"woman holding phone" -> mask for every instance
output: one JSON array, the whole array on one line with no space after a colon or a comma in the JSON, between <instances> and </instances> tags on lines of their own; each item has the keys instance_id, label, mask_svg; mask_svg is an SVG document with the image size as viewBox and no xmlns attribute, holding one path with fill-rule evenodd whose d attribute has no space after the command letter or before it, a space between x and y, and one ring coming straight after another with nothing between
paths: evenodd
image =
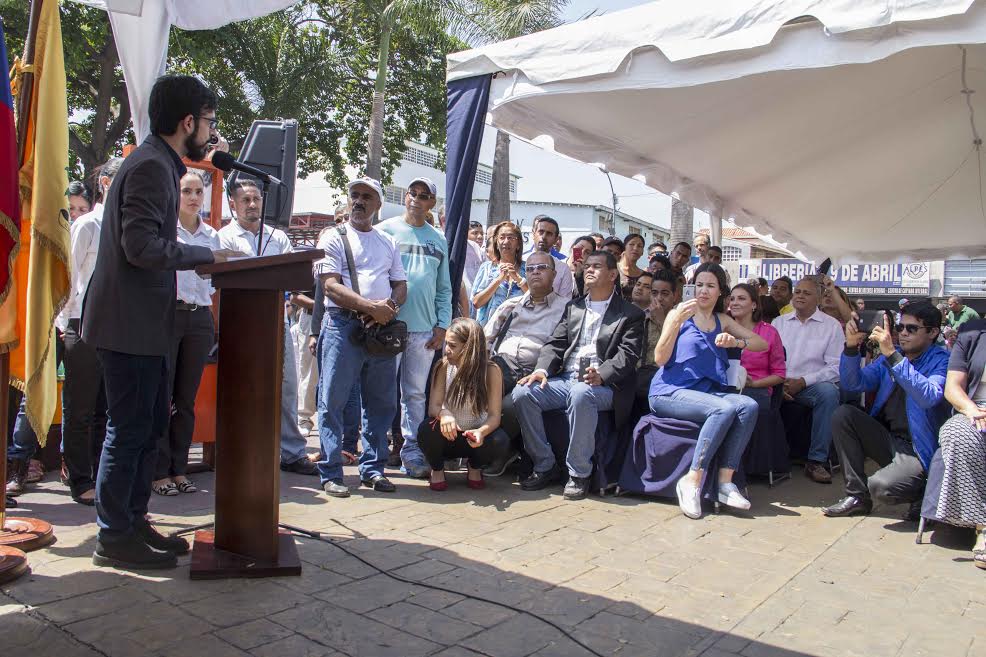
<instances>
[{"instance_id":1,"label":"woman holding phone","mask_svg":"<svg viewBox=\"0 0 986 657\"><path fill-rule=\"evenodd\" d=\"M508 298L522 295L527 291L526 270L521 258L523 247L523 238L519 228L511 222L505 221L497 224L492 237L492 258L481 265L473 282L472 291L472 303L476 311L476 318L481 325L485 323L500 304Z\"/></svg>"},{"instance_id":2,"label":"woman holding phone","mask_svg":"<svg viewBox=\"0 0 986 657\"><path fill-rule=\"evenodd\" d=\"M500 369L489 361L486 338L482 326L474 320L467 318L456 318L449 327L445 339L444 357L433 372L428 416L418 429L419 445L431 468L430 488L438 492L448 489L443 466L447 459L468 458L467 485L474 490L484 488L482 470L509 446L510 439L500 427L502 396L502 375Z\"/></svg>"},{"instance_id":3,"label":"woman holding phone","mask_svg":"<svg viewBox=\"0 0 986 657\"><path fill-rule=\"evenodd\" d=\"M726 349L736 348L757 352L767 351L768 343L753 331L739 324L724 312L724 303L729 291L725 271L713 262L699 265L695 274L695 298L681 303L668 313L655 352L655 362L660 368L652 381L649 393L650 409L658 416L692 421L702 424L689 472L678 481L676 488L680 508L687 517L701 518L701 485L704 473L716 455L720 456L718 476L718 500L726 505L741 509L750 509L750 503L731 480L755 426L758 413L758 403L749 397L728 392L726 373L729 366Z\"/></svg>"}]
</instances>

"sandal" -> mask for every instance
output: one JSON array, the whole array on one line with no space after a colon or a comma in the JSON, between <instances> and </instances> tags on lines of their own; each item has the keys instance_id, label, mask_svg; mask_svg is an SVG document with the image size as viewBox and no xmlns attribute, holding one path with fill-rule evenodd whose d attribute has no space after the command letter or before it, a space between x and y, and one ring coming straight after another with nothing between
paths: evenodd
<instances>
[{"instance_id":1,"label":"sandal","mask_svg":"<svg viewBox=\"0 0 986 657\"><path fill-rule=\"evenodd\" d=\"M169 481L168 483L160 485L153 486L153 491L158 494L164 496L177 496L179 493L178 487L174 483Z\"/></svg>"},{"instance_id":2,"label":"sandal","mask_svg":"<svg viewBox=\"0 0 986 657\"><path fill-rule=\"evenodd\" d=\"M191 480L186 479L181 481L174 483L178 491L182 493L193 493L198 492L198 490Z\"/></svg>"},{"instance_id":3,"label":"sandal","mask_svg":"<svg viewBox=\"0 0 986 657\"><path fill-rule=\"evenodd\" d=\"M43 465L38 459L30 459L26 479L26 483L36 483L42 480L45 472Z\"/></svg>"}]
</instances>

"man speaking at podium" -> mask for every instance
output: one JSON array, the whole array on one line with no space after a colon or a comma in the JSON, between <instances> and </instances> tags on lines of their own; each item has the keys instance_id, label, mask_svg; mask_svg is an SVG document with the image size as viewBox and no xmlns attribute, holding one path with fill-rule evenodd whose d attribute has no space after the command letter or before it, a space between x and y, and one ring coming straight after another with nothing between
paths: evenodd
<instances>
[{"instance_id":1,"label":"man speaking at podium","mask_svg":"<svg viewBox=\"0 0 986 657\"><path fill-rule=\"evenodd\" d=\"M192 269L198 265L225 261L233 252L177 243L179 182L186 170L181 158L202 161L215 133L217 96L198 79L188 76L163 76L157 80L151 92L149 107L151 135L126 158L111 187L105 205L97 262L83 303L82 339L96 349L104 373L108 421L96 482L96 506L99 531L93 562L98 565L137 569L175 568L177 554L187 553L189 546L185 539L165 537L155 531L146 518L156 454L155 439L165 430L168 419L168 354L171 348L176 299L176 270Z\"/></svg>"}]
</instances>

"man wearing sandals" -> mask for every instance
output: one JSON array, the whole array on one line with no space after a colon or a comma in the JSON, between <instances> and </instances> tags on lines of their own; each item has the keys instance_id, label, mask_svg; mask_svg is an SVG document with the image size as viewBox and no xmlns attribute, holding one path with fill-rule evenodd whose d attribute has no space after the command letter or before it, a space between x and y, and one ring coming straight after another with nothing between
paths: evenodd
<instances>
[{"instance_id":1,"label":"man wearing sandals","mask_svg":"<svg viewBox=\"0 0 986 657\"><path fill-rule=\"evenodd\" d=\"M389 454L387 432L397 412L397 360L395 356L371 355L364 346L353 341L357 331L366 323L386 325L395 318L407 296L407 285L400 249L393 238L373 225L372 219L382 205L383 192L379 182L368 177L349 182L350 222L343 227L344 235L337 229L326 230L317 246L325 251L325 259L315 262L313 268L325 292L325 313L319 333L317 348L321 364L318 397L319 434L323 456L317 465L323 489L330 496L344 498L351 494L343 480L342 447L345 409L355 386L359 385L363 410L362 433L363 448L359 461L361 484L379 492L392 492L397 489L383 474ZM350 272L350 257L356 274L356 282Z\"/></svg>"}]
</instances>

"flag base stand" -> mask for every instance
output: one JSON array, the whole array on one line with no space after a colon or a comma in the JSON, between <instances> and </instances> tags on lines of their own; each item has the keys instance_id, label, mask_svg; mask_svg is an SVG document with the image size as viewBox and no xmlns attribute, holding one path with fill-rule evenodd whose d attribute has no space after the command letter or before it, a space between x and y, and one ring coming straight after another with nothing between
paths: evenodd
<instances>
[{"instance_id":1,"label":"flag base stand","mask_svg":"<svg viewBox=\"0 0 986 657\"><path fill-rule=\"evenodd\" d=\"M29 571L27 558L24 552L16 548L0 546L0 584L4 584L20 577Z\"/></svg>"},{"instance_id":2,"label":"flag base stand","mask_svg":"<svg viewBox=\"0 0 986 657\"><path fill-rule=\"evenodd\" d=\"M54 542L55 538L51 524L45 521L34 518L16 517L6 516L0 532L0 550L7 548L14 548L20 553L36 550ZM0 558L6 553L0 552Z\"/></svg>"}]
</instances>

